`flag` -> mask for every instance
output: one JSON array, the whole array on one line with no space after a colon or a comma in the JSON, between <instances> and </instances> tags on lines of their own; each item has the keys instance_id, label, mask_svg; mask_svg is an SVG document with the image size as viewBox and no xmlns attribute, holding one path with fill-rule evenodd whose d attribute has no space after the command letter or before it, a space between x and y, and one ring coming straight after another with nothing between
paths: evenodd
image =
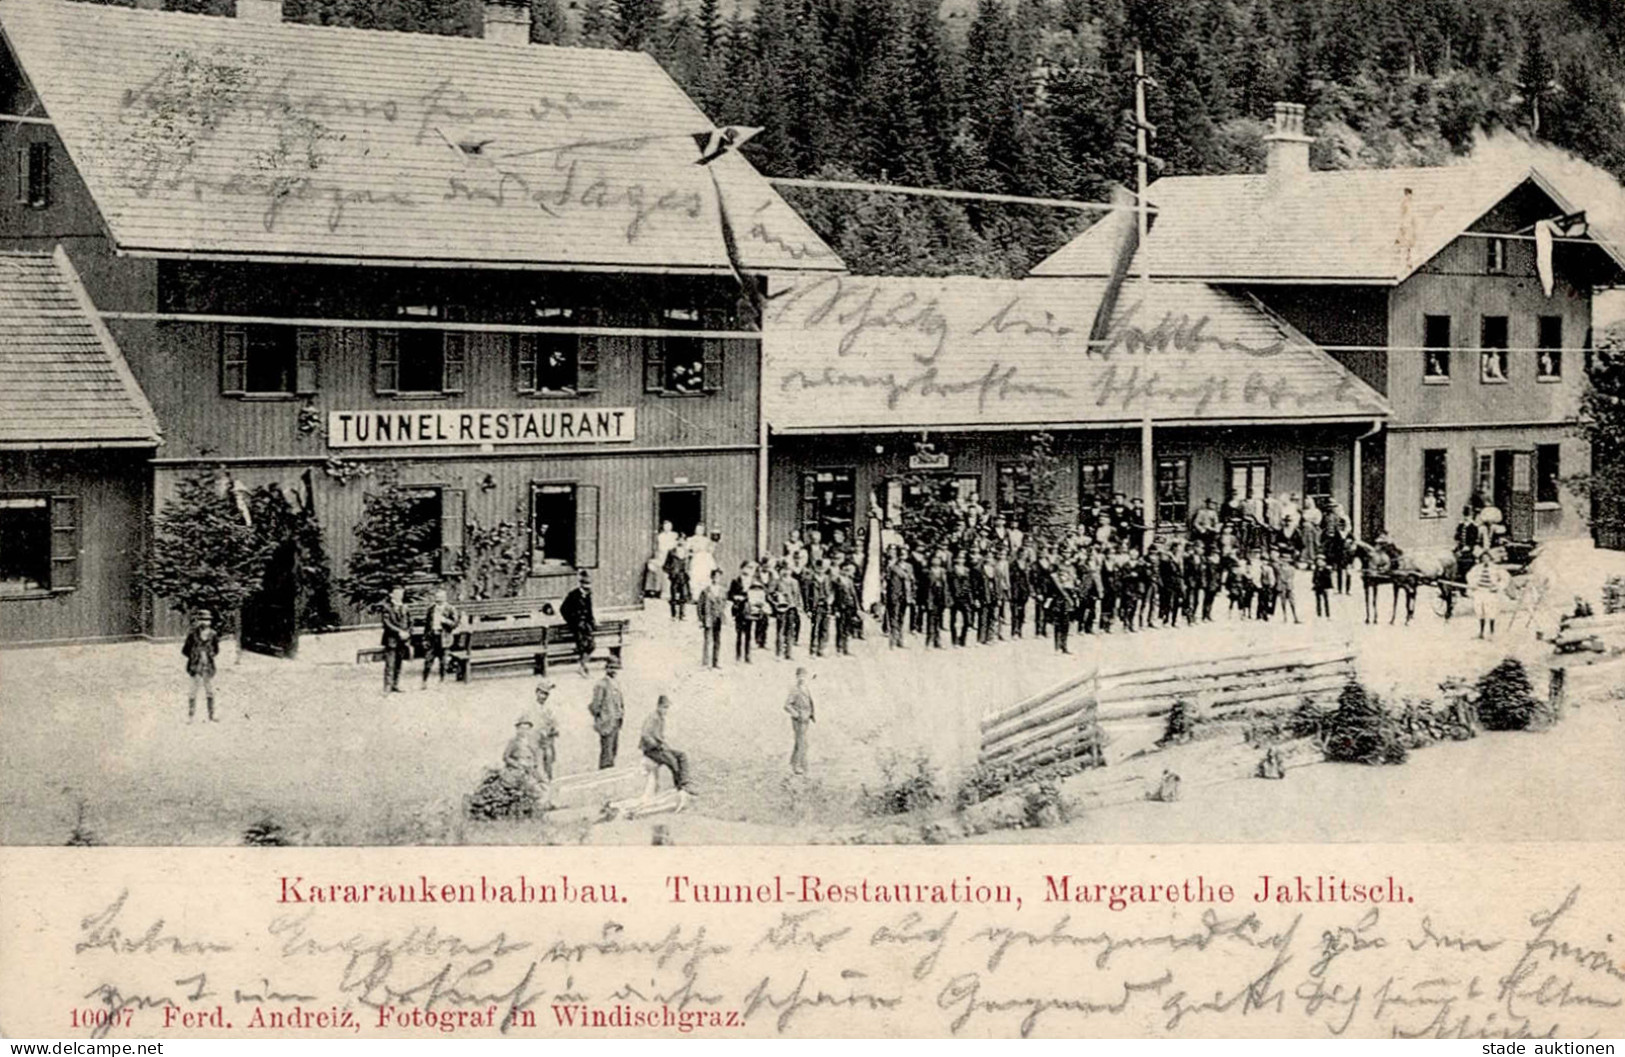
<instances>
[{"instance_id":1,"label":"flag","mask_svg":"<svg viewBox=\"0 0 1625 1057\"><path fill-rule=\"evenodd\" d=\"M1547 219L1536 223L1534 227L1534 238L1536 254L1536 267L1545 296L1551 297L1554 289L1553 254L1553 240L1555 224Z\"/></svg>"},{"instance_id":2,"label":"flag","mask_svg":"<svg viewBox=\"0 0 1625 1057\"><path fill-rule=\"evenodd\" d=\"M759 127L729 126L691 135L701 153L695 164L706 166L731 150L736 150L763 130Z\"/></svg>"},{"instance_id":3,"label":"flag","mask_svg":"<svg viewBox=\"0 0 1625 1057\"><path fill-rule=\"evenodd\" d=\"M1101 348L1109 337L1113 317L1122 287L1139 247L1138 220L1134 195L1119 184L1112 192L1111 201L1116 208L1100 223L1113 225L1112 233L1115 246L1112 270L1090 330L1088 352Z\"/></svg>"}]
</instances>

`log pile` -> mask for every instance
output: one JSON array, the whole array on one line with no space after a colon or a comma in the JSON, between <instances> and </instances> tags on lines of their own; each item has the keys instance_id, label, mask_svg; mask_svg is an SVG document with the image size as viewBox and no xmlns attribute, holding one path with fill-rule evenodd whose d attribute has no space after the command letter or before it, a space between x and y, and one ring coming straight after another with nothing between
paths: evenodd
<instances>
[{"instance_id":1,"label":"log pile","mask_svg":"<svg viewBox=\"0 0 1625 1057\"><path fill-rule=\"evenodd\" d=\"M1008 708L988 713L981 722L981 747L978 764L985 770L1024 776L1049 765L1069 761L1103 762L1104 739L1098 723L1095 696L1095 673L1090 672L1071 679Z\"/></svg>"}]
</instances>

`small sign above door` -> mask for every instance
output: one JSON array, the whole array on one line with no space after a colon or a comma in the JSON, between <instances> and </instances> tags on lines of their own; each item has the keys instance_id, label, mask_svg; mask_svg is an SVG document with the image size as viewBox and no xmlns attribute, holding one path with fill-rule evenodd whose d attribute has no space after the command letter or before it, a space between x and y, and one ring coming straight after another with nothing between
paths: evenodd
<instances>
[{"instance_id":1,"label":"small sign above door","mask_svg":"<svg viewBox=\"0 0 1625 1057\"><path fill-rule=\"evenodd\" d=\"M910 456L908 462L909 470L941 470L948 469L950 465L950 459L947 453L932 452L930 453L917 453Z\"/></svg>"}]
</instances>

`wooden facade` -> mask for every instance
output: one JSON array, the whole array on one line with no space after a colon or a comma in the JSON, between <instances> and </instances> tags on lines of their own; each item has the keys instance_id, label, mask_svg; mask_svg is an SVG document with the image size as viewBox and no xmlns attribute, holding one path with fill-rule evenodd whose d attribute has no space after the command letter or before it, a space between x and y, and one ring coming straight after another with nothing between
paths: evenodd
<instances>
[{"instance_id":1,"label":"wooden facade","mask_svg":"<svg viewBox=\"0 0 1625 1057\"><path fill-rule=\"evenodd\" d=\"M910 467L919 433L773 437L770 446L769 527L771 543L782 541L792 529L804 530L816 523L814 494L850 477L859 527L871 500L887 503L886 481L924 473L948 483L961 481L996 512L1001 507L1001 467L1013 467L1028 449L1031 435L1024 431L994 432L931 432L928 439L938 460L927 470ZM1311 485L1353 510L1353 443L1368 428L1349 425L1256 425L1241 427L1169 427L1153 429L1153 464L1172 459L1183 464L1185 514L1159 527L1177 533L1206 498L1221 504L1238 473L1278 496L1303 495ZM1055 451L1060 461L1060 489L1066 516L1073 516L1091 488L1120 493L1130 500L1142 496L1140 430L1101 430L1055 432Z\"/></svg>"},{"instance_id":2,"label":"wooden facade","mask_svg":"<svg viewBox=\"0 0 1625 1057\"><path fill-rule=\"evenodd\" d=\"M67 641L121 641L144 634L143 607L137 572L146 547L150 450L111 450L73 451L0 452L0 498L36 497L51 504L51 550L54 579L39 590L0 596L0 646Z\"/></svg>"}]
</instances>

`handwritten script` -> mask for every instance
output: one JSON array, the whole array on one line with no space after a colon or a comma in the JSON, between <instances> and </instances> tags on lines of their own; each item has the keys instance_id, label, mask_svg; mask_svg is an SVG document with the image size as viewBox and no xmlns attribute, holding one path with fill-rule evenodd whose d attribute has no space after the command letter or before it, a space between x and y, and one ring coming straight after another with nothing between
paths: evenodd
<instances>
[{"instance_id":1,"label":"handwritten script","mask_svg":"<svg viewBox=\"0 0 1625 1057\"><path fill-rule=\"evenodd\" d=\"M420 905L379 917L336 908L272 907L218 924L128 891L103 892L81 917L71 944L74 1015L96 1035L174 1034L182 1030L259 1037L307 1032L533 1034L610 1031L786 1035L884 1033L891 1024L942 1036L1227 1033L1472 1038L1591 1037L1621 1025L1625 972L1618 943L1584 923L1587 893L1579 887L1546 894L1493 932L1419 906L1185 906L1133 919L1068 906L895 908L740 905L672 910L652 885L621 907L540 912L535 906L457 916ZM73 1026L51 1020L36 1029L63 1035Z\"/></svg>"}]
</instances>

